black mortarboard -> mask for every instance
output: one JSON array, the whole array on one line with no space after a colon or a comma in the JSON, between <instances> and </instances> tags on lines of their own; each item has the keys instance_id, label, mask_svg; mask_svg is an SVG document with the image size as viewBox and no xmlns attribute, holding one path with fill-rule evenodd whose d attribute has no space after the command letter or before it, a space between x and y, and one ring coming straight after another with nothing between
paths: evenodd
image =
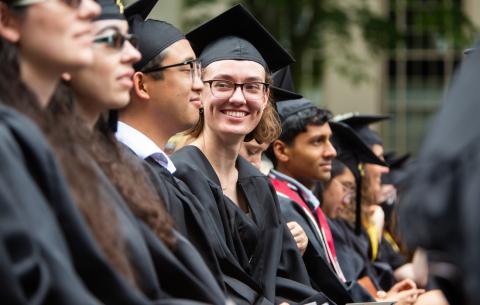
<instances>
[{"instance_id":1,"label":"black mortarboard","mask_svg":"<svg viewBox=\"0 0 480 305\"><path fill-rule=\"evenodd\" d=\"M282 122L286 120L289 117L295 114L303 111L309 109L316 109L317 107L309 100L305 98L302 97L298 99L294 99L279 101L277 103L277 111Z\"/></svg>"},{"instance_id":2,"label":"black mortarboard","mask_svg":"<svg viewBox=\"0 0 480 305\"><path fill-rule=\"evenodd\" d=\"M142 55L142 59L134 65L136 71L140 70L148 63L159 54L174 43L185 38L184 34L175 27L167 22L149 19L150 20L145 20L151 10L156 5L157 0L140 0L125 10L125 15L129 22L130 32L136 35L138 42L138 49Z\"/></svg>"},{"instance_id":3,"label":"black mortarboard","mask_svg":"<svg viewBox=\"0 0 480 305\"><path fill-rule=\"evenodd\" d=\"M274 103L286 101L291 100L295 100L303 98L300 94L274 86L270 86L270 94L272 95L272 99Z\"/></svg>"},{"instance_id":4,"label":"black mortarboard","mask_svg":"<svg viewBox=\"0 0 480 305\"><path fill-rule=\"evenodd\" d=\"M408 153L397 157L394 152L389 152L384 154L385 162L388 164L390 171L382 176L382 184L392 184L398 186L398 185L406 175L405 167L410 159L411 155Z\"/></svg>"},{"instance_id":5,"label":"black mortarboard","mask_svg":"<svg viewBox=\"0 0 480 305\"><path fill-rule=\"evenodd\" d=\"M362 174L359 167L359 163L367 163L376 164L384 166L387 166L384 161L377 157L369 147L351 127L343 123L337 122L330 122L329 124L332 131L332 142L337 152L337 159L346 165L353 173L357 184L356 197L356 221L355 230L358 235L360 233L361 225L361 192Z\"/></svg>"},{"instance_id":6,"label":"black mortarboard","mask_svg":"<svg viewBox=\"0 0 480 305\"><path fill-rule=\"evenodd\" d=\"M353 172L358 170L358 163L367 163L376 164L384 166L388 165L375 155L373 151L368 146L350 126L340 122L330 122L330 126L332 130L332 142L337 151L337 158L342 161L349 160L352 156L355 160L355 164L351 166Z\"/></svg>"},{"instance_id":7,"label":"black mortarboard","mask_svg":"<svg viewBox=\"0 0 480 305\"><path fill-rule=\"evenodd\" d=\"M96 0L96 2L100 5L101 9L101 11L100 15L95 18L95 20L116 19L125 20L125 16L123 14L124 10L124 6L123 1L119 0Z\"/></svg>"},{"instance_id":8,"label":"black mortarboard","mask_svg":"<svg viewBox=\"0 0 480 305\"><path fill-rule=\"evenodd\" d=\"M186 36L191 43L197 55L201 60L203 67L207 67L210 63L221 60L249 60L261 64L264 68L272 73L295 61L290 55L262 25L257 20L253 15L240 4L238 4L225 12L203 24L188 33Z\"/></svg>"},{"instance_id":9,"label":"black mortarboard","mask_svg":"<svg viewBox=\"0 0 480 305\"><path fill-rule=\"evenodd\" d=\"M348 125L353 128L367 145L371 147L375 144L383 144L383 143L379 135L374 131L369 128L370 124L376 123L390 118L390 115L361 115L357 113L349 113L344 115L340 115L335 118L335 121L344 123Z\"/></svg>"},{"instance_id":10,"label":"black mortarboard","mask_svg":"<svg viewBox=\"0 0 480 305\"><path fill-rule=\"evenodd\" d=\"M273 85L280 88L293 92L295 91L294 86L293 79L291 73L290 66L287 66L279 70L272 75Z\"/></svg>"}]
</instances>

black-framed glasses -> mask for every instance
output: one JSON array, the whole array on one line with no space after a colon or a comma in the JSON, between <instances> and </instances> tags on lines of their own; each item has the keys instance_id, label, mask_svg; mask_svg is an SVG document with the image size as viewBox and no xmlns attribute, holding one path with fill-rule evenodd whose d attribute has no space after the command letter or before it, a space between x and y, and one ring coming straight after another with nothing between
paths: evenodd
<instances>
[{"instance_id":1,"label":"black-framed glasses","mask_svg":"<svg viewBox=\"0 0 480 305\"><path fill-rule=\"evenodd\" d=\"M12 4L13 7L17 7L28 6L34 4L49 1L47 0L16 0L18 1L14 1ZM64 3L68 6L75 9L79 7L81 5L82 1L83 0L59 0L59 1Z\"/></svg>"},{"instance_id":2,"label":"black-framed glasses","mask_svg":"<svg viewBox=\"0 0 480 305\"><path fill-rule=\"evenodd\" d=\"M136 36L132 34L123 35L123 34L117 31L111 33L110 34L102 35L95 37L93 42L98 44L103 43L107 44L110 48L120 50L124 47L125 42L128 41L133 47L138 48L138 41Z\"/></svg>"},{"instance_id":3,"label":"black-framed glasses","mask_svg":"<svg viewBox=\"0 0 480 305\"><path fill-rule=\"evenodd\" d=\"M234 93L237 87L240 87L245 99L250 100L258 100L263 98L265 93L269 86L269 83L260 82L256 82L236 83L232 81L226 80L209 80L203 82L209 85L210 89L213 96L217 98L224 99L229 99Z\"/></svg>"},{"instance_id":4,"label":"black-framed glasses","mask_svg":"<svg viewBox=\"0 0 480 305\"><path fill-rule=\"evenodd\" d=\"M173 64L165 66L156 67L148 68L142 71L144 73L150 73L162 71L166 69L188 65L191 78L193 82L196 76L197 77L201 80L201 75L202 69L200 61L197 59L191 59L180 63Z\"/></svg>"}]
</instances>

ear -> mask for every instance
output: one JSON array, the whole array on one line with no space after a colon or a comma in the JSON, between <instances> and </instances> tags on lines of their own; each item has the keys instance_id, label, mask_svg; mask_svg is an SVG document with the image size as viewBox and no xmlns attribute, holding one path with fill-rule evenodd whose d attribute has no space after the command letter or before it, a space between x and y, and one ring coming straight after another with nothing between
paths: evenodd
<instances>
[{"instance_id":1,"label":"ear","mask_svg":"<svg viewBox=\"0 0 480 305\"><path fill-rule=\"evenodd\" d=\"M273 151L278 162L287 163L290 159L291 150L290 148L287 144L280 140L276 140L270 145L272 145Z\"/></svg>"},{"instance_id":2,"label":"ear","mask_svg":"<svg viewBox=\"0 0 480 305\"><path fill-rule=\"evenodd\" d=\"M18 20L7 6L5 2L1 1L0 4L0 36L10 42L14 44L18 42L20 38L20 34Z\"/></svg>"},{"instance_id":3,"label":"ear","mask_svg":"<svg viewBox=\"0 0 480 305\"><path fill-rule=\"evenodd\" d=\"M150 99L150 95L148 91L148 82L146 82L146 76L144 73L140 72L135 72L133 76L133 90L135 94L136 95L141 99L147 100Z\"/></svg>"}]
</instances>

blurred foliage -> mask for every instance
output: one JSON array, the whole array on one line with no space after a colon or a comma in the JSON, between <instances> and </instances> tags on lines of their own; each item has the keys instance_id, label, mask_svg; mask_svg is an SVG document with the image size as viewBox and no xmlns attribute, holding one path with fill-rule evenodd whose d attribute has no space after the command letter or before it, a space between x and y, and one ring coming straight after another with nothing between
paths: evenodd
<instances>
[{"instance_id":1,"label":"blurred foliage","mask_svg":"<svg viewBox=\"0 0 480 305\"><path fill-rule=\"evenodd\" d=\"M349 47L356 33L360 33L367 45L368 51L375 55L385 54L397 48L405 46L406 34L413 26L415 31L425 32L437 49L439 45L452 49L464 48L473 42L476 30L472 23L466 16L459 5L449 6L448 1L396 0L381 0L383 5L393 8L397 5L407 5L407 12L410 8L415 13L407 14L407 28L399 29L396 25L396 15L394 9L390 9L383 13L373 10L369 5L371 1L365 0L344 1L332 0L247 0L240 1L221 0L184 0L184 4L193 14L188 15L185 27L189 29L208 19L218 11L200 10L206 5L225 4L224 8L239 2L243 3L278 40L290 51L297 61L292 67L292 72L298 89L302 83L302 69L306 53L315 49L313 62L315 66L310 69L314 79L321 78L326 63L330 58L324 46L334 41L335 48L335 58L343 58L343 63L338 64L337 71L348 76L354 81L360 81L365 79L361 69L366 63L354 53ZM436 2L434 7L424 4L428 2Z\"/></svg>"}]
</instances>

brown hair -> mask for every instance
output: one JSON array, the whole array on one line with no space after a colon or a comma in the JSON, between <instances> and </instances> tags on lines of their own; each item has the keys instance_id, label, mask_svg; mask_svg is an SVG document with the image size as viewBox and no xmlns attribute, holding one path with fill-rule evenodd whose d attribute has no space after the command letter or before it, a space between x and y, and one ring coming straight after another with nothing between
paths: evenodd
<instances>
[{"instance_id":1,"label":"brown hair","mask_svg":"<svg viewBox=\"0 0 480 305\"><path fill-rule=\"evenodd\" d=\"M126 201L129 207L136 216L148 225L157 236L161 240L170 248L174 248L176 239L173 234L173 223L154 187L140 160L136 157L130 154L116 139L109 127L107 118L101 117L97 124L93 134L93 140L91 143L91 150L94 157L102 169L109 178Z\"/></svg>"},{"instance_id":2,"label":"brown hair","mask_svg":"<svg viewBox=\"0 0 480 305\"><path fill-rule=\"evenodd\" d=\"M156 193L152 184L140 161L126 151L116 139L108 124L108 119L102 116L91 133L77 113L70 88L63 84L58 87L57 92L63 91L63 96L69 96L68 101L69 107L64 106L67 102L61 99L52 101L50 109L57 108L52 113L56 120L64 120L78 122L65 127L73 131L69 142L75 142L85 147L122 196L135 216L145 222L168 247L173 248L175 244L172 221L166 211L163 203Z\"/></svg>"},{"instance_id":3,"label":"brown hair","mask_svg":"<svg viewBox=\"0 0 480 305\"><path fill-rule=\"evenodd\" d=\"M279 117L276 111L273 106L273 99L269 93L267 104L263 111L262 116L258 124L253 131L246 135L244 141L248 142L254 139L259 143L271 143L280 136L281 130L281 125ZM191 138L198 138L202 134L205 122L203 107L200 112L199 120L197 122L191 129L187 130L184 134ZM272 83L271 77L268 73L265 80L268 84Z\"/></svg>"},{"instance_id":4,"label":"brown hair","mask_svg":"<svg viewBox=\"0 0 480 305\"><path fill-rule=\"evenodd\" d=\"M54 121L40 105L35 95L21 79L17 47L4 39L0 37L0 62L2 62L2 69L0 69L0 101L31 118L42 130L53 148L55 153L61 164L68 182L71 188L74 201L80 211L83 215L93 235L112 267L125 277L129 282L135 285L134 272L128 261L125 246L118 231L115 214L111 208L101 202L99 193L96 187L97 178L94 172L86 162L81 149L76 143L71 143L73 129L64 127L74 123L67 120Z\"/></svg>"}]
</instances>

